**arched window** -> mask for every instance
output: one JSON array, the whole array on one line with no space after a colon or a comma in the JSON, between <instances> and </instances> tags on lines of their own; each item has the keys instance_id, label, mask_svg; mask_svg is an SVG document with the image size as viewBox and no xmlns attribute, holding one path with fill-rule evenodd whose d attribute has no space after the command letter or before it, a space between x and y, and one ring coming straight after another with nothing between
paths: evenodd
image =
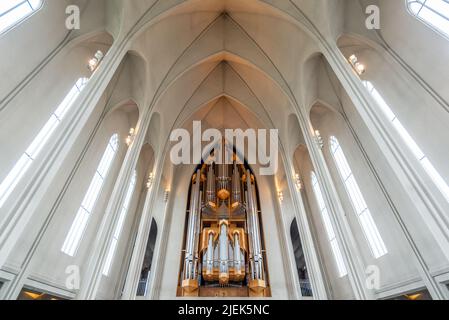
<instances>
[{"instance_id":1,"label":"arched window","mask_svg":"<svg viewBox=\"0 0 449 320\"><path fill-rule=\"evenodd\" d=\"M109 249L105 264L103 270L103 275L108 276L110 271L115 253L118 243L124 224L132 198L136 184L137 174L135 170L134 172L127 190L125 198L120 212L119 219L115 228L111 245Z\"/></svg>"},{"instance_id":2,"label":"arched window","mask_svg":"<svg viewBox=\"0 0 449 320\"><path fill-rule=\"evenodd\" d=\"M449 0L407 0L407 4L410 12L416 17L425 23L429 25L435 29L441 32L447 36L449 36Z\"/></svg>"},{"instance_id":3,"label":"arched window","mask_svg":"<svg viewBox=\"0 0 449 320\"><path fill-rule=\"evenodd\" d=\"M118 149L118 135L114 134L111 138L105 151L102 158L84 198L69 232L61 249L64 253L70 256L75 256L90 217L98 199L110 168L112 164Z\"/></svg>"},{"instance_id":4,"label":"arched window","mask_svg":"<svg viewBox=\"0 0 449 320\"><path fill-rule=\"evenodd\" d=\"M332 250L338 271L340 277L343 277L347 275L347 271L336 236L329 215L319 184L316 174L312 171L311 178L312 184L314 192L320 212Z\"/></svg>"},{"instance_id":5,"label":"arched window","mask_svg":"<svg viewBox=\"0 0 449 320\"><path fill-rule=\"evenodd\" d=\"M337 138L331 136L330 141L331 152L334 158L337 167L346 189L363 231L371 249L373 255L376 259L388 253L388 252L375 223L373 219L370 211L366 203L345 156Z\"/></svg>"},{"instance_id":6,"label":"arched window","mask_svg":"<svg viewBox=\"0 0 449 320\"><path fill-rule=\"evenodd\" d=\"M87 78L80 78L73 87L44 126L6 177L0 184L0 208L2 207L17 185L24 176L34 160L35 160L55 131L82 90L85 86L88 80Z\"/></svg>"},{"instance_id":7,"label":"arched window","mask_svg":"<svg viewBox=\"0 0 449 320\"><path fill-rule=\"evenodd\" d=\"M394 127L404 142L420 163L423 168L428 175L432 180L449 203L449 186L443 178L435 168L408 132L403 126L399 120L388 105L383 98L375 88L372 83L368 81L363 81L365 86L371 94L389 121L391 121Z\"/></svg>"},{"instance_id":8,"label":"arched window","mask_svg":"<svg viewBox=\"0 0 449 320\"><path fill-rule=\"evenodd\" d=\"M41 0L2 0L0 3L0 34L8 30L25 19L29 16L36 11L42 7L43 1Z\"/></svg>"}]
</instances>

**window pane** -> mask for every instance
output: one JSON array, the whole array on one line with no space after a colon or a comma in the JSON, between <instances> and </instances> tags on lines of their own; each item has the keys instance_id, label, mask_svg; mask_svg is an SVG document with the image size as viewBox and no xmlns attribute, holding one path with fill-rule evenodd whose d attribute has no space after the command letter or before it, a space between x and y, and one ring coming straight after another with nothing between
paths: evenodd
<instances>
[{"instance_id":1,"label":"window pane","mask_svg":"<svg viewBox=\"0 0 449 320\"><path fill-rule=\"evenodd\" d=\"M429 175L445 197L448 202L449 202L449 187L445 181L437 171L426 157L422 159L421 163L423 167L427 173Z\"/></svg>"},{"instance_id":2,"label":"window pane","mask_svg":"<svg viewBox=\"0 0 449 320\"><path fill-rule=\"evenodd\" d=\"M106 151L103 156L98 167L97 171L100 176L104 178L106 176L111 164L112 164L112 160L115 154L115 152L110 145L109 143L106 150Z\"/></svg>"},{"instance_id":3,"label":"window pane","mask_svg":"<svg viewBox=\"0 0 449 320\"><path fill-rule=\"evenodd\" d=\"M373 255L376 259L388 253L387 252L385 245L380 235L369 210L361 191L350 168L346 158L336 137L331 137L330 140L334 158L337 168L341 176L346 189L363 231L370 247Z\"/></svg>"},{"instance_id":4,"label":"window pane","mask_svg":"<svg viewBox=\"0 0 449 320\"><path fill-rule=\"evenodd\" d=\"M322 217L325 227L329 240L332 240L336 238L332 225L327 208L324 208L321 214L322 214Z\"/></svg>"},{"instance_id":5,"label":"window pane","mask_svg":"<svg viewBox=\"0 0 449 320\"><path fill-rule=\"evenodd\" d=\"M337 268L340 277L343 277L347 275L347 271L345 265L336 237L329 215L328 211L326 207L318 181L315 173L312 171L311 178L312 184L317 201L319 205L321 211L321 215L331 247L331 248Z\"/></svg>"},{"instance_id":6,"label":"window pane","mask_svg":"<svg viewBox=\"0 0 449 320\"><path fill-rule=\"evenodd\" d=\"M92 212L99 195L104 181L102 177L97 173L95 173L94 177L90 185L88 190L82 203L82 207L84 207L88 212Z\"/></svg>"},{"instance_id":7,"label":"window pane","mask_svg":"<svg viewBox=\"0 0 449 320\"><path fill-rule=\"evenodd\" d=\"M27 155L28 154L34 161L38 155L45 145L58 126L60 122L56 117L55 115L52 115L48 121L41 130L33 141L32 143L26 151Z\"/></svg>"},{"instance_id":8,"label":"window pane","mask_svg":"<svg viewBox=\"0 0 449 320\"><path fill-rule=\"evenodd\" d=\"M398 119L393 120L393 125L400 135L401 137L417 159L420 160L425 156L414 140L407 131L402 125Z\"/></svg>"},{"instance_id":9,"label":"window pane","mask_svg":"<svg viewBox=\"0 0 449 320\"><path fill-rule=\"evenodd\" d=\"M362 225L364 230L366 230L366 236L368 241L372 244L372 248L373 254L376 259L379 258L387 253L387 250L378 230L376 225L368 208L360 216L360 221Z\"/></svg>"},{"instance_id":10,"label":"window pane","mask_svg":"<svg viewBox=\"0 0 449 320\"><path fill-rule=\"evenodd\" d=\"M68 255L74 256L79 246L90 216L95 206L100 194L107 174L115 155L115 151L111 148L111 142L118 141L117 135L115 133L111 138L101 161L99 165L106 169L103 176L99 174L99 167L97 170L85 195L80 208L67 237L61 250Z\"/></svg>"},{"instance_id":11,"label":"window pane","mask_svg":"<svg viewBox=\"0 0 449 320\"><path fill-rule=\"evenodd\" d=\"M113 239L106 259L105 264L103 271L103 274L104 276L108 276L110 271L111 265L112 267L112 262L113 258L118 242L116 239Z\"/></svg>"},{"instance_id":12,"label":"window pane","mask_svg":"<svg viewBox=\"0 0 449 320\"><path fill-rule=\"evenodd\" d=\"M80 208L77 214L66 239L61 250L65 253L70 256L74 256L77 250L81 239L87 226L87 224L89 217L89 213L84 208Z\"/></svg>"},{"instance_id":13,"label":"window pane","mask_svg":"<svg viewBox=\"0 0 449 320\"><path fill-rule=\"evenodd\" d=\"M36 10L40 8L42 1L40 0L28 0L30 1L22 0L2 0L0 3L0 33L5 31L19 22L28 16Z\"/></svg>"},{"instance_id":14,"label":"window pane","mask_svg":"<svg viewBox=\"0 0 449 320\"><path fill-rule=\"evenodd\" d=\"M433 27L437 30L449 36L449 1L445 0L430 0L424 1L408 0L408 5L411 12L418 18L422 20Z\"/></svg>"},{"instance_id":15,"label":"window pane","mask_svg":"<svg viewBox=\"0 0 449 320\"><path fill-rule=\"evenodd\" d=\"M136 170L134 172L127 190L126 194L119 217L113 236L113 244L110 248L108 253L108 257L104 268L103 275L108 276L110 269L112 265L114 256L115 256L116 244L120 237L128 211L129 207L135 187L137 175Z\"/></svg>"},{"instance_id":16,"label":"window pane","mask_svg":"<svg viewBox=\"0 0 449 320\"><path fill-rule=\"evenodd\" d=\"M26 172L32 163L32 159L28 155L24 154L9 173L7 177L3 181L0 186L0 208L2 207L12 192Z\"/></svg>"},{"instance_id":17,"label":"window pane","mask_svg":"<svg viewBox=\"0 0 449 320\"><path fill-rule=\"evenodd\" d=\"M389 106L385 102L383 107L381 105L382 109L387 109L387 113L392 115L392 122L393 126L396 130L406 145L414 155L420 162L423 168L446 199L449 203L449 187L447 183L443 177L442 177L423 152L418 145L398 119L393 113ZM380 98L380 96L370 81L363 81L365 87L373 94L375 91Z\"/></svg>"},{"instance_id":18,"label":"window pane","mask_svg":"<svg viewBox=\"0 0 449 320\"><path fill-rule=\"evenodd\" d=\"M332 251L336 261L338 272L340 277L343 277L347 275L347 271L344 262L341 252L340 248L336 239L335 239L330 242L331 244Z\"/></svg>"},{"instance_id":19,"label":"window pane","mask_svg":"<svg viewBox=\"0 0 449 320\"><path fill-rule=\"evenodd\" d=\"M89 79L81 78L77 82L54 113L52 114L47 122L39 132L25 152L22 157L5 179L0 186L0 208L2 207L14 189L31 165L32 161L36 159L39 154L43 149L59 125L64 116L72 105L74 100L76 99L80 91L78 87L82 89ZM25 167L23 159L27 159L26 161L27 165ZM118 140L112 141L117 144Z\"/></svg>"}]
</instances>

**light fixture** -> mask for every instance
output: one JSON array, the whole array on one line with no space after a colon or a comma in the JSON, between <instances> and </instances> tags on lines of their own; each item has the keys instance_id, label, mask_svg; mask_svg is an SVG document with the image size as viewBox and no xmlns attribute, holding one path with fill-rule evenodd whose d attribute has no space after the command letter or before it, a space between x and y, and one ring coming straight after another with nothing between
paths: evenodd
<instances>
[{"instance_id":1,"label":"light fixture","mask_svg":"<svg viewBox=\"0 0 449 320\"><path fill-rule=\"evenodd\" d=\"M168 203L170 192L170 190L168 189L166 189L164 195L164 202L167 203Z\"/></svg>"},{"instance_id":2,"label":"light fixture","mask_svg":"<svg viewBox=\"0 0 449 320\"><path fill-rule=\"evenodd\" d=\"M154 180L154 173L150 173L147 181L147 189L150 189L152 187Z\"/></svg>"},{"instance_id":3,"label":"light fixture","mask_svg":"<svg viewBox=\"0 0 449 320\"><path fill-rule=\"evenodd\" d=\"M133 128L131 128L129 132L129 134L127 138L126 139L126 143L128 146L129 147L133 143L135 136L135 129Z\"/></svg>"},{"instance_id":4,"label":"light fixture","mask_svg":"<svg viewBox=\"0 0 449 320\"><path fill-rule=\"evenodd\" d=\"M324 147L324 141L319 130L316 130L315 132L315 136L317 144L320 149L323 149Z\"/></svg>"},{"instance_id":5,"label":"light fixture","mask_svg":"<svg viewBox=\"0 0 449 320\"><path fill-rule=\"evenodd\" d=\"M100 50L98 50L95 54L93 58L90 59L88 63L88 67L91 72L94 72L102 60L103 60L104 56L103 52Z\"/></svg>"},{"instance_id":6,"label":"light fixture","mask_svg":"<svg viewBox=\"0 0 449 320\"><path fill-rule=\"evenodd\" d=\"M303 187L303 185L300 177L299 174L295 174L294 179L295 177L295 182L296 188L299 190L297 191L301 191Z\"/></svg>"},{"instance_id":7,"label":"light fixture","mask_svg":"<svg viewBox=\"0 0 449 320\"><path fill-rule=\"evenodd\" d=\"M283 192L282 191L278 191L278 198L280 202L283 202L284 198Z\"/></svg>"},{"instance_id":8,"label":"light fixture","mask_svg":"<svg viewBox=\"0 0 449 320\"><path fill-rule=\"evenodd\" d=\"M350 63L354 70L359 76L365 73L366 69L365 65L359 62L357 56L354 54L348 58L349 63Z\"/></svg>"}]
</instances>

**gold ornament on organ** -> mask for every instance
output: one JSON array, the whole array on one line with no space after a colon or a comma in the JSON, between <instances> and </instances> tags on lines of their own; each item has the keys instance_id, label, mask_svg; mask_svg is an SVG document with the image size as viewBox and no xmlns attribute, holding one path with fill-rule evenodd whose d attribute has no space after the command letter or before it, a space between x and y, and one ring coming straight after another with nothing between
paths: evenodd
<instances>
[{"instance_id":1,"label":"gold ornament on organ","mask_svg":"<svg viewBox=\"0 0 449 320\"><path fill-rule=\"evenodd\" d=\"M193 175L188 209L180 284L178 295L191 297L202 296L226 296L263 297L270 295L266 270L265 257L260 220L260 212L258 206L256 183L250 169L236 160L238 156L234 155L232 164L219 164L213 163L205 164Z\"/></svg>"}]
</instances>

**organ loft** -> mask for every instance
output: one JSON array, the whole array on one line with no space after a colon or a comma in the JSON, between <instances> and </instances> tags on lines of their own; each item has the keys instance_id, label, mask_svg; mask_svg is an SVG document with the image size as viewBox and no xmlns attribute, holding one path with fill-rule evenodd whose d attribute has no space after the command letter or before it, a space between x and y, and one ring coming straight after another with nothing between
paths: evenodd
<instances>
[{"instance_id":1,"label":"organ loft","mask_svg":"<svg viewBox=\"0 0 449 320\"><path fill-rule=\"evenodd\" d=\"M193 297L213 297L218 296L241 297L268 297L270 294L263 237L263 230L261 224L257 186L254 176L248 166L239 162L235 153L231 164L218 164L214 162L207 162L197 169L192 178L189 201L187 208L187 217L178 292L178 296Z\"/></svg>"}]
</instances>

